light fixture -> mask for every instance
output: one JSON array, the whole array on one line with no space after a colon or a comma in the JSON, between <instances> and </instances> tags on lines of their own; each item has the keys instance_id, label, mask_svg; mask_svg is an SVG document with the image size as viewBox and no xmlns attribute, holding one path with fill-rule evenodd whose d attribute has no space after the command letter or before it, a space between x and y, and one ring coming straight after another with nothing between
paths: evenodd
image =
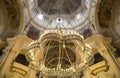
<instances>
[{"instance_id":1,"label":"light fixture","mask_svg":"<svg viewBox=\"0 0 120 78\"><path fill-rule=\"evenodd\" d=\"M38 15L38 19L41 20L43 19L43 14L41 13L39 14Z\"/></svg>"},{"instance_id":2,"label":"light fixture","mask_svg":"<svg viewBox=\"0 0 120 78\"><path fill-rule=\"evenodd\" d=\"M28 46L28 51L26 56L28 60L30 63L30 67L36 70L41 72L41 76L42 75L46 77L53 76L61 76L59 77L66 76L73 76L78 74L86 69L88 65L93 63L93 55L91 54L91 50L90 46L89 46L84 42L84 38L78 33L74 31L68 31L70 32L62 31L62 32L58 30L47 30L49 31L45 31L41 36L39 40L33 42L33 43Z\"/></svg>"},{"instance_id":3,"label":"light fixture","mask_svg":"<svg viewBox=\"0 0 120 78\"><path fill-rule=\"evenodd\" d=\"M80 14L76 14L76 18L79 19L82 17Z\"/></svg>"},{"instance_id":4,"label":"light fixture","mask_svg":"<svg viewBox=\"0 0 120 78\"><path fill-rule=\"evenodd\" d=\"M33 2L33 0L30 1Z\"/></svg>"},{"instance_id":5,"label":"light fixture","mask_svg":"<svg viewBox=\"0 0 120 78\"><path fill-rule=\"evenodd\" d=\"M59 23L63 23L63 21L62 17L57 17L57 18L56 22Z\"/></svg>"}]
</instances>

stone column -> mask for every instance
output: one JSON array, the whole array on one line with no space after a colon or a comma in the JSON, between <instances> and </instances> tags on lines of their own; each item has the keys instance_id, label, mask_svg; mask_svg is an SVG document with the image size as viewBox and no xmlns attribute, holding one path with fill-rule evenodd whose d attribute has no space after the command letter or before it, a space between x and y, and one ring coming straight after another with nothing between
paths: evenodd
<instances>
[{"instance_id":1,"label":"stone column","mask_svg":"<svg viewBox=\"0 0 120 78\"><path fill-rule=\"evenodd\" d=\"M0 78L4 78L4 75L8 69L9 66L10 66L11 63L13 62L13 61L19 53L21 51L21 49L26 49L28 46L33 41L29 38L27 36L19 35L17 37L8 40L9 45L11 45L10 47L11 47L10 50L9 49L7 53L9 53L6 55L7 57L6 56L4 61L0 70ZM12 44L12 45L11 44Z\"/></svg>"},{"instance_id":2,"label":"stone column","mask_svg":"<svg viewBox=\"0 0 120 78\"><path fill-rule=\"evenodd\" d=\"M93 49L96 51L92 53L99 52L100 52L100 53L105 59L108 63L108 64L113 71L113 73L115 73L116 78L120 78L120 68L118 63L115 58L113 54L115 50L111 45L112 39L112 38L101 36L103 35L94 35L86 39L86 43L90 44L90 45L92 48Z\"/></svg>"},{"instance_id":3,"label":"stone column","mask_svg":"<svg viewBox=\"0 0 120 78\"><path fill-rule=\"evenodd\" d=\"M15 55L15 52L9 51L8 52L7 56L6 54L7 58L6 56L4 62L3 60L4 64L3 62L1 69L0 70L0 78L3 78L6 71L10 65L10 64L12 61ZM10 48L10 50L11 50L11 49Z\"/></svg>"},{"instance_id":4,"label":"stone column","mask_svg":"<svg viewBox=\"0 0 120 78\"><path fill-rule=\"evenodd\" d=\"M87 68L84 72L84 78L92 78L92 76L91 72L89 68Z\"/></svg>"},{"instance_id":5,"label":"stone column","mask_svg":"<svg viewBox=\"0 0 120 78\"><path fill-rule=\"evenodd\" d=\"M29 78L36 78L36 70L32 69L30 69L29 76Z\"/></svg>"},{"instance_id":6,"label":"stone column","mask_svg":"<svg viewBox=\"0 0 120 78\"><path fill-rule=\"evenodd\" d=\"M103 46L100 46L100 47L99 51L101 55L106 59L104 60L107 60L109 66L112 68L113 72L116 76L116 78L120 78L120 69L118 64L113 54L113 52L116 50L110 45L111 41L111 40L107 38L104 38L103 40L103 44L99 44Z\"/></svg>"}]
</instances>

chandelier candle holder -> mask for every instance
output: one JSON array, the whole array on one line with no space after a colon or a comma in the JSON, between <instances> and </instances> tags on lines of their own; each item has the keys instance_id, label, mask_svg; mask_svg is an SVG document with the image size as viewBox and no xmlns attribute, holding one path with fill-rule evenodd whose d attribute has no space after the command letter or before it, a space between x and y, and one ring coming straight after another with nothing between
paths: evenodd
<instances>
[{"instance_id":1,"label":"chandelier candle holder","mask_svg":"<svg viewBox=\"0 0 120 78\"><path fill-rule=\"evenodd\" d=\"M30 67L36 70L41 72L41 74L48 77L49 76L70 76L74 74L77 74L83 71L87 68L88 65L92 64L94 60L93 55L92 55L90 46L88 45L84 42L84 38L78 33L74 31L70 31L66 32L67 31L52 30L48 30L50 31L46 31L40 36L39 40L32 42L28 47L28 51L26 55L27 59L30 63Z\"/></svg>"}]
</instances>

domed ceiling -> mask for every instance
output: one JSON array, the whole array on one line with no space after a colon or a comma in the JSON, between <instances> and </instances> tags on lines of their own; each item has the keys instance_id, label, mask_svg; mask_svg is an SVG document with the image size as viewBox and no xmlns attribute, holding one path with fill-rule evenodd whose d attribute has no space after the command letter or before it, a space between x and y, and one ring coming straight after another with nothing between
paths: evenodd
<instances>
[{"instance_id":1,"label":"domed ceiling","mask_svg":"<svg viewBox=\"0 0 120 78\"><path fill-rule=\"evenodd\" d=\"M98 7L99 10L97 14L98 18L97 20L99 21L99 27L100 25L99 32L106 36L112 37L112 38L116 40L118 37L119 39L119 32L120 34L119 30L119 26L120 26L118 21L119 19L120 13L119 15L119 11L120 5L119 7L120 3L120 0L102 0L99 5L99 9Z\"/></svg>"},{"instance_id":2,"label":"domed ceiling","mask_svg":"<svg viewBox=\"0 0 120 78\"><path fill-rule=\"evenodd\" d=\"M19 24L20 26L21 17L19 5L17 2L17 0L0 0L0 38L3 40L7 39L5 38L10 38L15 36L16 33L19 33L19 26L20 28Z\"/></svg>"},{"instance_id":3,"label":"domed ceiling","mask_svg":"<svg viewBox=\"0 0 120 78\"><path fill-rule=\"evenodd\" d=\"M41 28L46 29L52 29L56 28L65 29L73 29L75 28L87 20L87 18L89 15L90 7L89 7L91 3L91 0L30 0L29 3L30 8L29 9L30 14L32 17L34 24L35 24Z\"/></svg>"},{"instance_id":4,"label":"domed ceiling","mask_svg":"<svg viewBox=\"0 0 120 78\"><path fill-rule=\"evenodd\" d=\"M74 12L80 7L81 7L81 0L38 0L38 5L40 9L44 12L48 14L60 14L58 13L63 14L70 14Z\"/></svg>"}]
</instances>

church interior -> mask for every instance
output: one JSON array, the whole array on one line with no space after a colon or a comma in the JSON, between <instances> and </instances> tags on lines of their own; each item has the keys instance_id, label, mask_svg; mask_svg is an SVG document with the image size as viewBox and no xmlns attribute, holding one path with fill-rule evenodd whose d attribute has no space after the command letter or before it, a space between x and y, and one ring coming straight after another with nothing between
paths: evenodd
<instances>
[{"instance_id":1,"label":"church interior","mask_svg":"<svg viewBox=\"0 0 120 78\"><path fill-rule=\"evenodd\" d=\"M0 0L0 78L120 78L120 0Z\"/></svg>"}]
</instances>

